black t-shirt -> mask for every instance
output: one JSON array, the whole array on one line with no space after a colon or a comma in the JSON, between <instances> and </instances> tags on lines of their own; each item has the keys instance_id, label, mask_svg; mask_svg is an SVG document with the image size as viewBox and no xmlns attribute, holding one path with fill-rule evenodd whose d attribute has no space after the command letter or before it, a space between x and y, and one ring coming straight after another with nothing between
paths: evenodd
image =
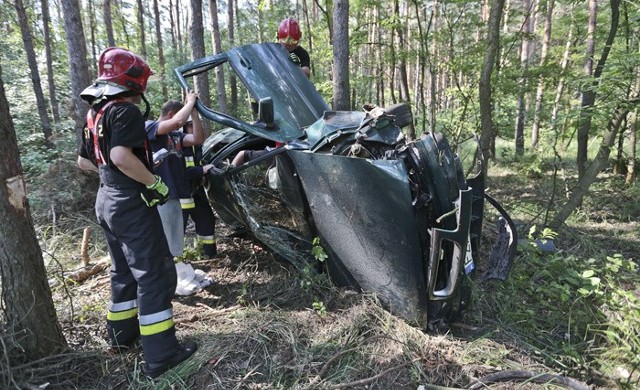
<instances>
[{"instance_id":1,"label":"black t-shirt","mask_svg":"<svg viewBox=\"0 0 640 390\"><path fill-rule=\"evenodd\" d=\"M131 148L135 156L139 158L147 168L151 171L151 162L150 152L147 147L147 140L144 117L137 106L128 102L115 102L105 110L102 117L97 124L100 150L105 164L119 172L121 171L110 161L110 153L111 149L117 146L122 146ZM93 135L85 123L82 140L78 153L79 155L92 161L98 166L98 162L95 155ZM107 102L96 105L91 108L94 118L97 113Z\"/></svg>"},{"instance_id":2,"label":"black t-shirt","mask_svg":"<svg viewBox=\"0 0 640 390\"><path fill-rule=\"evenodd\" d=\"M300 60L300 67L309 67L310 69L310 57L308 53L303 47L299 46L298 46L291 52L297 55Z\"/></svg>"}]
</instances>

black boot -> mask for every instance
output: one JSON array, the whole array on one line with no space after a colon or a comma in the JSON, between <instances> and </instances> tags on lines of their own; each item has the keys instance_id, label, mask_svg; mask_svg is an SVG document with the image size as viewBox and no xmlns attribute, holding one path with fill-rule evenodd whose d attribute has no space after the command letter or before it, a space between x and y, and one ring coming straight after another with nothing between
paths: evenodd
<instances>
[{"instance_id":1,"label":"black boot","mask_svg":"<svg viewBox=\"0 0 640 390\"><path fill-rule=\"evenodd\" d=\"M117 344L113 343L111 346L111 351L117 354L125 354L129 353L138 352L141 350L141 341L139 336L131 341L124 344Z\"/></svg>"},{"instance_id":2,"label":"black boot","mask_svg":"<svg viewBox=\"0 0 640 390\"><path fill-rule=\"evenodd\" d=\"M189 342L179 346L180 347L179 351L171 357L161 362L152 364L145 364L145 373L148 377L152 378L156 378L170 369L178 365L186 360L193 355L193 354L198 348L197 343L193 342Z\"/></svg>"},{"instance_id":3,"label":"black boot","mask_svg":"<svg viewBox=\"0 0 640 390\"><path fill-rule=\"evenodd\" d=\"M201 256L202 256L208 259L212 259L216 257L217 255L217 246L214 242L214 244L204 244L202 245Z\"/></svg>"}]
</instances>

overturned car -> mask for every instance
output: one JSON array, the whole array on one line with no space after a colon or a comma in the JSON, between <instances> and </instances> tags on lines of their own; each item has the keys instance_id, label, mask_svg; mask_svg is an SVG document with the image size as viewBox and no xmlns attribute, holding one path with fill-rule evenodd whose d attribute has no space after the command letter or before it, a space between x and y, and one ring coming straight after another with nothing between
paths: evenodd
<instances>
[{"instance_id":1,"label":"overturned car","mask_svg":"<svg viewBox=\"0 0 640 390\"><path fill-rule=\"evenodd\" d=\"M475 274L481 257L489 257L481 271L483 277L505 279L515 254L516 234L509 216L485 191L484 177L480 172L481 156L476 153L473 178L465 177L461 161L441 134L428 134L417 140L407 141L401 129L412 122L410 107L402 104L386 108L367 106L362 111L346 112L331 111L313 85L290 60L280 44L268 43L244 46L191 62L175 70L183 89L192 89L194 76L206 74L223 65L231 69L247 89L250 118L244 119L219 112L198 102L197 107L202 116L220 125L221 129L210 136L204 144L202 161L217 167L208 177L208 195L212 206L224 223L235 230L248 232L273 251L301 269L319 262L312 253L314 239L318 238L328 257L322 264L335 284L374 293L389 311L422 328L431 328L459 313L468 297L467 275ZM265 150L260 156L237 166L229 164L241 150ZM486 206L494 204L492 242L486 243ZM491 248L482 252L480 243Z\"/></svg>"}]
</instances>

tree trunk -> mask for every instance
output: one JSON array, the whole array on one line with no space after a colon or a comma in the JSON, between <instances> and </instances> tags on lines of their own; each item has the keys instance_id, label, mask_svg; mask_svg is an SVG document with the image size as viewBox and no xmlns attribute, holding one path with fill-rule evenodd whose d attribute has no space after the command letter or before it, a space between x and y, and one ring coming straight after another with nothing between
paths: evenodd
<instances>
[{"instance_id":1,"label":"tree trunk","mask_svg":"<svg viewBox=\"0 0 640 390\"><path fill-rule=\"evenodd\" d=\"M595 101L595 93L591 88L587 88L582 93L582 97L580 115L578 123L577 152L577 163L580 179L585 173L588 150L587 151L591 115L589 112ZM597 0L589 0L589 16L585 57L584 74L588 77L592 76L593 70L593 59L595 51L595 36L597 20Z\"/></svg>"},{"instance_id":2,"label":"tree trunk","mask_svg":"<svg viewBox=\"0 0 640 390\"><path fill-rule=\"evenodd\" d=\"M46 142L49 144L52 131L47 111L47 106L42 89L40 76L37 64L36 56L33 44L33 40L29 28L30 23L28 22L25 8L22 0L15 0L14 4L17 14L28 64L32 83L34 91L41 128Z\"/></svg>"},{"instance_id":3,"label":"tree trunk","mask_svg":"<svg viewBox=\"0 0 640 390\"><path fill-rule=\"evenodd\" d=\"M52 46L50 30L51 32L51 20L49 10L49 5L48 0L41 0L42 16L43 25L44 43L47 71L47 75L49 98L54 122L59 123L60 121L59 106L56 95L56 91L54 79L54 74L52 52L51 46Z\"/></svg>"},{"instance_id":4,"label":"tree trunk","mask_svg":"<svg viewBox=\"0 0 640 390\"><path fill-rule=\"evenodd\" d=\"M209 0L209 5L211 24L211 28L212 40L214 48L214 53L218 54L222 52L222 47L221 38L218 20L218 6L216 0ZM222 65L215 68L217 91L217 97L219 110L223 113L228 113L226 95L224 72Z\"/></svg>"},{"instance_id":5,"label":"tree trunk","mask_svg":"<svg viewBox=\"0 0 640 390\"><path fill-rule=\"evenodd\" d=\"M388 69L390 73L389 82L389 88L391 96L391 104L395 104L398 103L398 99L396 95L396 79L397 57L398 56L397 49L398 45L396 42L395 26L394 26L389 36L390 42L388 50L390 58ZM394 19L399 20L395 18L399 15L396 12L396 4L397 0L394 0Z\"/></svg>"},{"instance_id":6,"label":"tree trunk","mask_svg":"<svg viewBox=\"0 0 640 390\"><path fill-rule=\"evenodd\" d=\"M350 102L349 58L349 0L334 0L333 19L333 88L334 92L333 97L333 109L337 111L347 111L351 109Z\"/></svg>"},{"instance_id":7,"label":"tree trunk","mask_svg":"<svg viewBox=\"0 0 640 390\"><path fill-rule=\"evenodd\" d=\"M530 51L530 36L533 30L532 23L533 20L531 11L532 5L531 0L523 0L524 11L523 36L522 38L520 56L520 77L518 83L518 93L516 101L516 122L514 138L515 142L515 153L519 156L524 154L524 131L525 113L526 109L525 104L525 96L527 85L527 80L526 73L528 68Z\"/></svg>"},{"instance_id":8,"label":"tree trunk","mask_svg":"<svg viewBox=\"0 0 640 390\"><path fill-rule=\"evenodd\" d=\"M327 30L329 34L328 39L329 44L333 44L333 39L332 32L333 34L333 29L331 25L332 21L332 15L331 15L329 10L326 9L321 6L318 0L314 0L315 3L317 7L321 12L322 13L327 24Z\"/></svg>"},{"instance_id":9,"label":"tree trunk","mask_svg":"<svg viewBox=\"0 0 640 390\"><path fill-rule=\"evenodd\" d=\"M631 114L628 119L630 136L629 134L629 152L626 177L624 182L628 185L632 185L635 180L637 175L635 169L637 153L638 116L638 109L636 108ZM640 91L640 67L637 67L635 71L636 80L635 81L635 91Z\"/></svg>"},{"instance_id":10,"label":"tree trunk","mask_svg":"<svg viewBox=\"0 0 640 390\"><path fill-rule=\"evenodd\" d=\"M144 10L142 0L136 0L137 7L136 12L137 19L139 32L140 42L140 54L143 58L147 58L145 29L144 24Z\"/></svg>"},{"instance_id":11,"label":"tree trunk","mask_svg":"<svg viewBox=\"0 0 640 390\"><path fill-rule=\"evenodd\" d=\"M174 0L175 22L174 28L177 39L177 47L179 55L180 63L185 63L188 58L187 54L187 50L189 46L189 38L186 15L184 25L181 16L182 15L180 11L182 8L181 0Z\"/></svg>"},{"instance_id":12,"label":"tree trunk","mask_svg":"<svg viewBox=\"0 0 640 390\"><path fill-rule=\"evenodd\" d=\"M620 131L618 135L617 141L616 154L612 169L612 173L617 176L623 174L624 169L626 168L623 160L624 154L624 143L625 135L623 131ZM626 120L624 120L621 126L624 128L626 128L628 124Z\"/></svg>"},{"instance_id":13,"label":"tree trunk","mask_svg":"<svg viewBox=\"0 0 640 390\"><path fill-rule=\"evenodd\" d=\"M565 77L566 72L569 62L571 51L573 32L573 25L571 25L568 35L566 44L565 49L561 63L561 70L559 79L557 85L553 108L550 120L552 129L555 129L556 123L557 118L560 107L560 102L563 94Z\"/></svg>"},{"instance_id":14,"label":"tree trunk","mask_svg":"<svg viewBox=\"0 0 640 390\"><path fill-rule=\"evenodd\" d=\"M376 103L383 107L386 105L385 100L385 82L383 62L383 56L382 52L383 48L382 43L382 31L381 22L380 5L376 5L374 9L375 14L374 21L372 42L374 43L373 47L375 51L375 63L376 85Z\"/></svg>"},{"instance_id":15,"label":"tree trunk","mask_svg":"<svg viewBox=\"0 0 640 390\"><path fill-rule=\"evenodd\" d=\"M190 31L191 50L192 60L205 57L204 29L203 24L202 0L190 0L192 20ZM195 76L196 91L199 95L199 98L205 106L210 107L210 98L209 81L206 73ZM210 133L211 126L209 121L202 121L203 128L206 133Z\"/></svg>"},{"instance_id":16,"label":"tree trunk","mask_svg":"<svg viewBox=\"0 0 640 390\"><path fill-rule=\"evenodd\" d=\"M87 0L88 10L88 26L96 26L96 16L94 11L93 0ZM90 27L90 38L91 56L92 60L97 58L97 48L95 33L95 29ZM89 63L90 69L91 74L97 74L97 67L94 60ZM87 22L85 19L85 25Z\"/></svg>"},{"instance_id":17,"label":"tree trunk","mask_svg":"<svg viewBox=\"0 0 640 390\"><path fill-rule=\"evenodd\" d=\"M158 0L153 0L153 5L155 24L155 31L158 50L158 59L159 67L163 98L163 102L168 100L168 93L166 79L165 59L164 55L163 42L161 28L161 21L158 3Z\"/></svg>"},{"instance_id":18,"label":"tree trunk","mask_svg":"<svg viewBox=\"0 0 640 390\"><path fill-rule=\"evenodd\" d=\"M636 177L635 166L637 154L637 143L638 121L638 111L637 109L629 116L629 153L627 167L627 171L625 179L625 183L629 186L633 184Z\"/></svg>"},{"instance_id":19,"label":"tree trunk","mask_svg":"<svg viewBox=\"0 0 640 390\"><path fill-rule=\"evenodd\" d=\"M619 0L610 0L611 10L611 23L608 37L593 75L591 85L587 90L583 92L580 113L580 124L578 128L578 145L577 160L579 179L584 175L586 168L588 139L591 126L592 114L592 109L595 103L596 97L596 90L609 53L617 32L619 20Z\"/></svg>"},{"instance_id":20,"label":"tree trunk","mask_svg":"<svg viewBox=\"0 0 640 390\"><path fill-rule=\"evenodd\" d=\"M511 11L511 0L505 0L504 3L501 22L502 24L502 30L505 36L509 33L509 19ZM510 49L503 53L502 48L498 45L498 53L496 59L498 65L505 62L505 58L509 53ZM499 65L497 71L500 75L502 71L500 66Z\"/></svg>"},{"instance_id":21,"label":"tree trunk","mask_svg":"<svg viewBox=\"0 0 640 390\"><path fill-rule=\"evenodd\" d=\"M395 33L398 39L398 55L399 57L398 72L400 88L400 101L410 104L411 100L408 79L407 64L406 57L407 59L406 46L407 48L406 39L406 34L403 28L403 24L399 22L395 26ZM409 139L415 139L415 128L413 122L407 126L407 135ZM402 16L400 15L399 0L394 0L394 12L397 16L398 20L402 20Z\"/></svg>"},{"instance_id":22,"label":"tree trunk","mask_svg":"<svg viewBox=\"0 0 640 390\"><path fill-rule=\"evenodd\" d=\"M479 83L479 96L481 123L481 149L485 159L485 164L483 164L483 174L487 174L489 158L492 158L492 142L494 135L492 116L492 92L491 77L498 53L500 33L500 25L502 17L502 13L505 0L496 0L491 6L488 24L487 41L487 48L485 53L483 66Z\"/></svg>"},{"instance_id":23,"label":"tree trunk","mask_svg":"<svg viewBox=\"0 0 640 390\"><path fill-rule=\"evenodd\" d=\"M302 10L304 17L304 22L307 33L306 32L307 42L309 52L313 52L313 36L310 23L307 5L307 1L306 0L302 0Z\"/></svg>"},{"instance_id":24,"label":"tree trunk","mask_svg":"<svg viewBox=\"0 0 640 390\"><path fill-rule=\"evenodd\" d=\"M571 196L554 217L549 226L556 229L560 227L577 207L581 204L584 197L588 192L591 185L596 179L601 170L606 166L610 153L612 147L615 142L618 131L624 119L629 112L628 108L619 108L613 115L607 126L597 155L595 159L579 180ZM636 98L627 103L639 103L640 99Z\"/></svg>"},{"instance_id":25,"label":"tree trunk","mask_svg":"<svg viewBox=\"0 0 640 390\"><path fill-rule=\"evenodd\" d=\"M238 97L237 80L234 72L230 72L229 85L230 83L230 104L229 111L232 116L236 116L238 112ZM228 42L230 47L234 47L235 45L234 13L234 0L228 0L227 13L227 34Z\"/></svg>"},{"instance_id":26,"label":"tree trunk","mask_svg":"<svg viewBox=\"0 0 640 390\"><path fill-rule=\"evenodd\" d=\"M262 25L263 26L264 25L263 18L263 14L262 7L258 7L257 15L257 19L258 39L258 43L263 43L264 41L264 33Z\"/></svg>"},{"instance_id":27,"label":"tree trunk","mask_svg":"<svg viewBox=\"0 0 640 390\"><path fill-rule=\"evenodd\" d=\"M418 32L419 49L417 54L415 90L414 94L416 97L416 110L426 113L426 108L424 96L425 64L426 64L427 50L425 42L426 34L423 32L421 19L420 15L421 9L418 2L414 2ZM426 126L425 115L423 114L420 128L422 133L426 133ZM431 23L431 18L427 27L427 32L430 27Z\"/></svg>"},{"instance_id":28,"label":"tree trunk","mask_svg":"<svg viewBox=\"0 0 640 390\"><path fill-rule=\"evenodd\" d=\"M104 25L106 30L108 45L110 47L116 46L113 29L111 14L111 0L103 0L103 13Z\"/></svg>"},{"instance_id":29,"label":"tree trunk","mask_svg":"<svg viewBox=\"0 0 640 390\"><path fill-rule=\"evenodd\" d=\"M119 20L119 24L122 28L116 31L124 36L124 42L118 42L118 46L127 47L132 47L133 45L130 35L129 30L127 27L133 24L130 19L127 19L127 15L123 12L122 13L123 7L120 3L122 0L115 0L115 7L112 14L116 14ZM119 40L122 41L122 39Z\"/></svg>"},{"instance_id":30,"label":"tree trunk","mask_svg":"<svg viewBox=\"0 0 640 390\"><path fill-rule=\"evenodd\" d=\"M438 45L436 41L436 35L439 29L439 22L438 15L440 6L438 0L434 0L432 11L430 24L433 28L431 43L431 47L428 54L430 88L429 99L429 130L432 134L436 132L436 124L438 100L437 81L439 73L438 67L439 55Z\"/></svg>"},{"instance_id":31,"label":"tree trunk","mask_svg":"<svg viewBox=\"0 0 640 390\"><path fill-rule=\"evenodd\" d=\"M178 50L176 35L176 22L174 17L173 0L169 0L168 10L169 12L169 20L171 28L170 29L171 40L172 46L171 46L174 50Z\"/></svg>"},{"instance_id":32,"label":"tree trunk","mask_svg":"<svg viewBox=\"0 0 640 390\"><path fill-rule=\"evenodd\" d=\"M33 225L25 189L25 185L14 127L10 114L0 69L0 136L3 140L0 146L0 182L0 271L3 306L8 332L19 336L19 342L27 359L31 361L60 352L67 348L67 344L58 322L40 248Z\"/></svg>"},{"instance_id":33,"label":"tree trunk","mask_svg":"<svg viewBox=\"0 0 640 390\"><path fill-rule=\"evenodd\" d=\"M89 72L89 68L87 60L85 37L80 15L80 9L78 0L60 0L63 8L65 30L68 54L71 85L72 87L73 117L75 121L75 126L77 142L80 142L85 120L85 115L88 109L88 105L80 97L80 93L93 82Z\"/></svg>"},{"instance_id":34,"label":"tree trunk","mask_svg":"<svg viewBox=\"0 0 640 390\"><path fill-rule=\"evenodd\" d=\"M539 139L540 118L540 114L544 92L544 79L542 75L539 78L535 102L531 146L533 149L537 148ZM542 45L540 57L540 66L543 67L546 63L546 59L551 38L552 18L555 0L549 0L547 4L547 9L545 21L543 44Z\"/></svg>"}]
</instances>

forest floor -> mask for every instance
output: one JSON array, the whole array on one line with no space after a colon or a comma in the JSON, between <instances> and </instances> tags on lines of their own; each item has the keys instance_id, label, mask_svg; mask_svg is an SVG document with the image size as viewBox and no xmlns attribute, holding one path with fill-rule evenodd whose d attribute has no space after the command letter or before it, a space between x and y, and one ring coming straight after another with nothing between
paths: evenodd
<instances>
[{"instance_id":1,"label":"forest floor","mask_svg":"<svg viewBox=\"0 0 640 390\"><path fill-rule=\"evenodd\" d=\"M373 296L335 287L321 274L311 280L254 241L231 236L228 228L219 220L217 226L218 257L211 259L194 258L189 262L216 282L191 296L179 296L174 299L174 318L179 339L197 341L200 349L186 363L153 381L146 379L141 370L143 355L140 349L121 355L109 350L104 319L109 298L108 269L94 275L81 283L61 283L65 276L79 269L80 234L85 225L99 231L93 222L90 202L72 212L74 226L51 228L51 224L39 224L37 229L43 245L59 321L73 353L14 369L12 381L23 388L106 389L418 389L453 388L530 389L562 387L609 388L635 382L634 373L618 377L596 362L597 337L583 334L566 336L573 328L571 322L578 304L539 296L546 304L541 306L528 288L534 283L546 287L556 280L529 274L536 264L553 263L554 259L525 250L521 251L507 283L472 283L474 300L466 315L448 331L437 334L424 332L385 311ZM559 252L582 258L620 254L625 258L639 260L638 192L621 190L619 178L609 176L586 201L579 221L565 227L556 242ZM531 179L497 169L489 181L489 190L526 229L539 220L550 190L544 177ZM93 265L107 254L98 234L93 234L91 254ZM490 382L503 376L499 384Z\"/></svg>"}]
</instances>

